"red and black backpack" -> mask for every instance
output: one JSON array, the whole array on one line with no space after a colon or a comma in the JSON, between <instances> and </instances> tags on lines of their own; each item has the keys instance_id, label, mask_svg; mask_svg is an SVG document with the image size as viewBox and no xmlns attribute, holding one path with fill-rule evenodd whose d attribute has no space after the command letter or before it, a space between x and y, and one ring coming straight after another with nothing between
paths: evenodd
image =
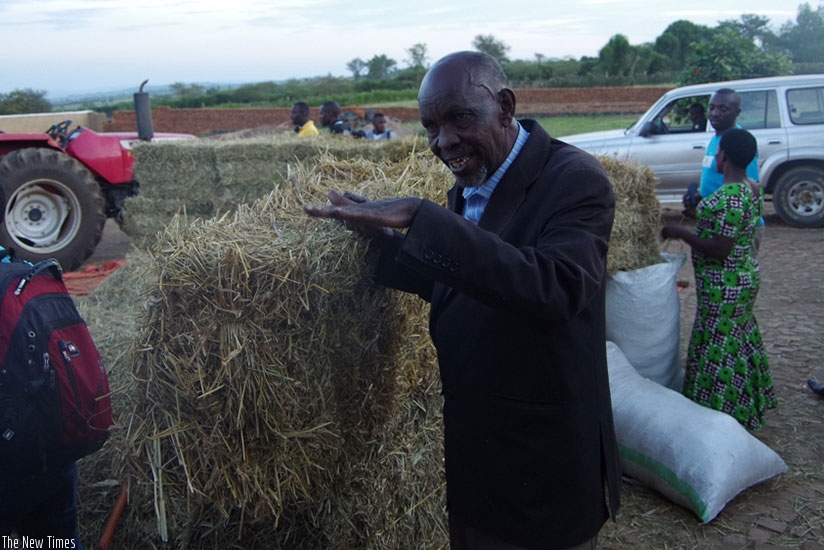
<instances>
[{"instance_id":1,"label":"red and black backpack","mask_svg":"<svg viewBox=\"0 0 824 550\"><path fill-rule=\"evenodd\" d=\"M99 449L108 437L108 429L113 423L109 384L104 364L87 328L63 282L61 269L57 260L47 260L33 265L23 261L10 261L0 261L0 474L13 477L34 475L76 460ZM0 249L0 257L8 257L8 252Z\"/></svg>"}]
</instances>

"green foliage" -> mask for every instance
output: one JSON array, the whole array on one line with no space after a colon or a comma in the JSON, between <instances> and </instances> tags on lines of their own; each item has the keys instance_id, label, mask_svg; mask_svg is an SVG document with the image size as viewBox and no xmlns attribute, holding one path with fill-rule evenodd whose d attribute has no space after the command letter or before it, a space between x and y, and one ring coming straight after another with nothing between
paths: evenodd
<instances>
[{"instance_id":1,"label":"green foliage","mask_svg":"<svg viewBox=\"0 0 824 550\"><path fill-rule=\"evenodd\" d=\"M424 69L428 67L429 58L428 57L427 45L423 43L417 43L406 50L409 56L407 63L410 68L419 68Z\"/></svg>"},{"instance_id":2,"label":"green foliage","mask_svg":"<svg viewBox=\"0 0 824 550\"><path fill-rule=\"evenodd\" d=\"M7 94L0 94L0 115L7 115L52 112L52 106L50 102L45 99L46 92L41 90L38 91L29 88L25 89L16 89Z\"/></svg>"},{"instance_id":3,"label":"green foliage","mask_svg":"<svg viewBox=\"0 0 824 550\"><path fill-rule=\"evenodd\" d=\"M553 64L546 61L534 61L515 60L506 64L505 68L505 72L510 82L518 82L517 87L533 87L537 88L548 87L554 73Z\"/></svg>"},{"instance_id":4,"label":"green foliage","mask_svg":"<svg viewBox=\"0 0 824 550\"><path fill-rule=\"evenodd\" d=\"M502 65L506 64L509 60L506 54L509 51L510 47L503 42L496 39L493 35L489 34L490 35L476 35L473 40L472 45L476 50L487 54L496 59Z\"/></svg>"},{"instance_id":5,"label":"green foliage","mask_svg":"<svg viewBox=\"0 0 824 550\"><path fill-rule=\"evenodd\" d=\"M814 63L824 61L824 3L814 11L808 3L800 5L795 25L788 23L783 26L776 40L777 46L782 48L787 52L794 63Z\"/></svg>"},{"instance_id":6,"label":"green foliage","mask_svg":"<svg viewBox=\"0 0 824 550\"><path fill-rule=\"evenodd\" d=\"M179 97L198 97L206 94L207 90L202 85L194 84L187 84L180 82L176 82L171 85L170 88L175 95Z\"/></svg>"},{"instance_id":7,"label":"green foliage","mask_svg":"<svg viewBox=\"0 0 824 550\"><path fill-rule=\"evenodd\" d=\"M600 68L608 75L626 75L631 74L631 68L634 64L635 56L634 48L631 46L627 37L621 34L615 34L599 52L599 58Z\"/></svg>"},{"instance_id":8,"label":"green foliage","mask_svg":"<svg viewBox=\"0 0 824 550\"><path fill-rule=\"evenodd\" d=\"M359 80L362 76L363 72L367 69L367 65L365 61L358 57L356 57L348 62L346 66L349 71L352 72L353 77L355 81Z\"/></svg>"},{"instance_id":9,"label":"green foliage","mask_svg":"<svg viewBox=\"0 0 824 550\"><path fill-rule=\"evenodd\" d=\"M686 20L678 20L667 27L662 35L657 38L654 45L655 51L671 61L670 70L677 71L682 71L686 66L687 59L696 45L709 41L712 35L712 29L706 26L698 25Z\"/></svg>"},{"instance_id":10,"label":"green foliage","mask_svg":"<svg viewBox=\"0 0 824 550\"><path fill-rule=\"evenodd\" d=\"M383 54L373 56L370 60L366 62L368 69L367 78L371 80L379 80L388 78L393 72L397 62Z\"/></svg>"},{"instance_id":11,"label":"green foliage","mask_svg":"<svg viewBox=\"0 0 824 550\"><path fill-rule=\"evenodd\" d=\"M694 45L692 54L687 58L687 65L680 78L682 85L718 81L792 74L792 63L783 55L769 54L758 48L752 40L739 34L734 30L727 27L721 27L715 31L711 41Z\"/></svg>"}]
</instances>

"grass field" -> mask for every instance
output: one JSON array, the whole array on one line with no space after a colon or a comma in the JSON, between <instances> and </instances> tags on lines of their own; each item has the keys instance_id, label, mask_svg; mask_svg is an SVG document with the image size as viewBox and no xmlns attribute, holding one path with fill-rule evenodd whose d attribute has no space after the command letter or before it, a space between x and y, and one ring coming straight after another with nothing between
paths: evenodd
<instances>
[{"instance_id":1,"label":"grass field","mask_svg":"<svg viewBox=\"0 0 824 550\"><path fill-rule=\"evenodd\" d=\"M625 129L637 120L638 116L632 115L570 115L572 116L539 117L538 121L554 137L581 133L615 129ZM404 122L404 126L422 135L423 129L417 121Z\"/></svg>"},{"instance_id":2,"label":"grass field","mask_svg":"<svg viewBox=\"0 0 824 550\"><path fill-rule=\"evenodd\" d=\"M596 131L618 129L625 129L637 120L638 116L634 115L575 115L571 116L560 116L545 118L538 118L539 123L554 137Z\"/></svg>"}]
</instances>

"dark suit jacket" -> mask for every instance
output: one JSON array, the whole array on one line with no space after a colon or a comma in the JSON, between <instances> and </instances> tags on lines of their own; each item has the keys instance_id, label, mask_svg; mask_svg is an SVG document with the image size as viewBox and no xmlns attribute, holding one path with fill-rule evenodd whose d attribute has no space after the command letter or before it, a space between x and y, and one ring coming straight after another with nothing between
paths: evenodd
<instances>
[{"instance_id":1,"label":"dark suit jacket","mask_svg":"<svg viewBox=\"0 0 824 550\"><path fill-rule=\"evenodd\" d=\"M533 120L520 121L531 135L491 197L478 226L459 215L465 201L455 187L449 193L450 210L425 200L405 237L398 233L382 254L375 281L418 294L431 302L430 333L438 353L444 398L445 445L448 507L465 522L508 542L525 547L574 546L595 535L608 517L604 488L608 482L611 510L617 511L620 476L612 416L605 350L605 304L606 259L615 201L606 174L596 159L569 145L553 139Z\"/></svg>"}]
</instances>

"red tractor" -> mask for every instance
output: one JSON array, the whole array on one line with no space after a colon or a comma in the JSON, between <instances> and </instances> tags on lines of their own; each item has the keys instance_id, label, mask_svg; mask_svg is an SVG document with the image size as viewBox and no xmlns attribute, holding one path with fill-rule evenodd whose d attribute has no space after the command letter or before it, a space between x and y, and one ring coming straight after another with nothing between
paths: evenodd
<instances>
[{"instance_id":1,"label":"red tractor","mask_svg":"<svg viewBox=\"0 0 824 550\"><path fill-rule=\"evenodd\" d=\"M139 185L134 178L134 158L131 151L132 144L139 140L178 139L195 139L189 134L153 134L151 127L151 107L142 90L134 96L138 133L100 133L79 126L70 131L72 120L66 120L49 128L45 133L0 133L0 181L6 197L4 224L0 224L0 245L14 250L17 256L33 262L55 257L67 271L77 270L94 251L101 238L107 217L119 219L125 199L137 194Z\"/></svg>"}]
</instances>

